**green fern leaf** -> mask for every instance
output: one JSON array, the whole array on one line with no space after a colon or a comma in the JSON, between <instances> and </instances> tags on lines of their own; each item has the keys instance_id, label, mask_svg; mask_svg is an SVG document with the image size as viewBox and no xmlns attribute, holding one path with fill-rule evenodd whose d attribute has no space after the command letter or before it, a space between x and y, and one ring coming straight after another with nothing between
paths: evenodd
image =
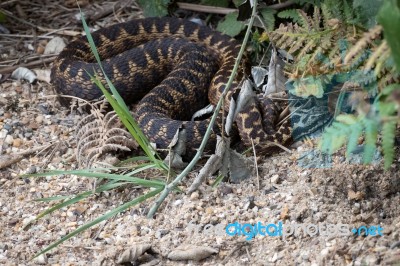
<instances>
[{"instance_id":1,"label":"green fern leaf","mask_svg":"<svg viewBox=\"0 0 400 266\"><path fill-rule=\"evenodd\" d=\"M371 163L376 149L376 144L378 133L378 122L374 120L365 118L366 119L360 120L363 122L365 129L365 142L364 149L363 160L365 164Z\"/></svg>"},{"instance_id":2,"label":"green fern leaf","mask_svg":"<svg viewBox=\"0 0 400 266\"><path fill-rule=\"evenodd\" d=\"M298 23L298 24L302 23L302 19L298 9L287 9L289 10L285 10L278 13L277 16L280 18L286 18L292 19L294 23Z\"/></svg>"},{"instance_id":3,"label":"green fern leaf","mask_svg":"<svg viewBox=\"0 0 400 266\"><path fill-rule=\"evenodd\" d=\"M349 2L344 0L343 3L343 19L345 22L354 23L355 23L355 19L354 21L355 15L354 17L352 5L348 3Z\"/></svg>"},{"instance_id":4,"label":"green fern leaf","mask_svg":"<svg viewBox=\"0 0 400 266\"><path fill-rule=\"evenodd\" d=\"M400 90L400 84L392 84L384 88L380 94L380 98L382 96L387 96L391 94L394 90Z\"/></svg>"},{"instance_id":5,"label":"green fern leaf","mask_svg":"<svg viewBox=\"0 0 400 266\"><path fill-rule=\"evenodd\" d=\"M382 0L364 1L366 0L353 0L353 6L354 10L357 15L357 21L367 28L371 28L376 25L376 17L381 6L384 1Z\"/></svg>"},{"instance_id":6,"label":"green fern leaf","mask_svg":"<svg viewBox=\"0 0 400 266\"><path fill-rule=\"evenodd\" d=\"M169 5L171 1L170 0L166 0L150 1L139 0L138 3L143 10L144 15L147 17L159 17L166 16L168 13L168 5Z\"/></svg>"},{"instance_id":7,"label":"green fern leaf","mask_svg":"<svg viewBox=\"0 0 400 266\"><path fill-rule=\"evenodd\" d=\"M264 8L260 10L260 13L263 19L263 21L265 24L265 25L269 31L273 31L273 30L275 27L275 18L276 10L275 10L268 8Z\"/></svg>"},{"instance_id":8,"label":"green fern leaf","mask_svg":"<svg viewBox=\"0 0 400 266\"><path fill-rule=\"evenodd\" d=\"M395 135L397 123L394 121L391 121L384 123L382 127L382 146L384 157L384 163L385 169L388 169L392 163L394 159L394 147Z\"/></svg>"},{"instance_id":9,"label":"green fern leaf","mask_svg":"<svg viewBox=\"0 0 400 266\"><path fill-rule=\"evenodd\" d=\"M317 31L321 30L320 25L321 21L322 17L321 19L321 13L319 8L318 7L314 7L313 20L313 25L315 30Z\"/></svg>"},{"instance_id":10,"label":"green fern leaf","mask_svg":"<svg viewBox=\"0 0 400 266\"><path fill-rule=\"evenodd\" d=\"M322 138L320 146L322 151L331 154L336 151L344 145L346 141L349 129L349 126L345 124L338 122L334 122L330 127L326 128Z\"/></svg>"},{"instance_id":11,"label":"green fern leaf","mask_svg":"<svg viewBox=\"0 0 400 266\"><path fill-rule=\"evenodd\" d=\"M321 0L294 0L293 2L301 5L310 4L316 6L320 6L321 4Z\"/></svg>"},{"instance_id":12,"label":"green fern leaf","mask_svg":"<svg viewBox=\"0 0 400 266\"><path fill-rule=\"evenodd\" d=\"M323 50L328 50L332 45L332 41L331 37L333 36L329 35L326 35L321 38L320 45Z\"/></svg>"},{"instance_id":13,"label":"green fern leaf","mask_svg":"<svg viewBox=\"0 0 400 266\"><path fill-rule=\"evenodd\" d=\"M314 29L312 21L308 15L302 10L298 10L299 18L300 20L298 24L303 28L304 28L309 32L314 31Z\"/></svg>"},{"instance_id":14,"label":"green fern leaf","mask_svg":"<svg viewBox=\"0 0 400 266\"><path fill-rule=\"evenodd\" d=\"M397 109L396 106L397 105L393 102L385 102L379 101L378 104L379 113L381 117L387 117L391 116L395 114Z\"/></svg>"},{"instance_id":15,"label":"green fern leaf","mask_svg":"<svg viewBox=\"0 0 400 266\"><path fill-rule=\"evenodd\" d=\"M361 136L363 132L363 127L361 123L356 123L352 125L350 133L348 139L347 147L346 152L346 157L347 157L354 151L358 144L358 140Z\"/></svg>"},{"instance_id":16,"label":"green fern leaf","mask_svg":"<svg viewBox=\"0 0 400 266\"><path fill-rule=\"evenodd\" d=\"M351 114L341 114L343 115L339 115L336 117L336 121L340 122L344 124L351 125L357 124L358 122L358 121L357 117Z\"/></svg>"}]
</instances>

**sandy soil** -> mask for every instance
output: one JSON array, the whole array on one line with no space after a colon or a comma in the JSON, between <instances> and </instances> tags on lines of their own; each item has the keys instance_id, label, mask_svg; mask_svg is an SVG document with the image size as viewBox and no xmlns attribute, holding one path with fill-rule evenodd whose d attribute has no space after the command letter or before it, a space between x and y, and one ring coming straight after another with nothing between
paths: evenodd
<instances>
[{"instance_id":1,"label":"sandy soil","mask_svg":"<svg viewBox=\"0 0 400 266\"><path fill-rule=\"evenodd\" d=\"M46 197L70 195L93 189L95 179L64 175L42 178L20 178L21 174L38 172L48 169L75 169L78 165L74 155L76 151L75 128L81 116L77 111L72 112L58 103L51 85L44 81L38 81L35 85L10 79L7 71L0 84L0 163L14 161L0 170L0 264L9 265L114 265L124 259L128 261L145 251L133 264L158 265L375 265L400 265L400 179L398 158L388 171L384 171L382 162L367 166L346 162L342 153L333 156L331 165L324 168L307 168L300 165L300 158L314 147L304 144L292 149L292 153L282 153L263 159L259 165L259 178L254 174L240 184L224 183L213 190L210 185L214 180L212 176L193 194L177 193L171 194L164 203L154 219L147 219L146 215L153 201L149 200L102 223L69 240L50 252L32 261L33 256L48 245L104 213L148 191L139 187L127 186L121 189L95 195L70 207L61 209L29 225L36 216L54 203L38 202L33 200ZM308 226L307 233L291 234L284 237L258 235L247 241L248 236L230 236L221 230L230 223L251 224L279 224L280 220L286 226L284 231L295 225ZM14 60L16 55L23 60L39 53L37 47L45 45L49 38L7 37L1 44L3 59L9 66L20 63ZM199 164L180 187L185 192L203 165ZM348 233L352 228L369 227L371 235L366 236ZM100 21L99 25L116 22L114 15ZM192 256L192 260L176 261L181 254ZM42 64L31 68L47 70L51 69L49 64ZM20 34L22 30L13 24L9 29ZM50 28L60 26L63 21L45 25ZM77 12L72 8L63 18L70 17ZM125 19L130 17L121 11L116 16ZM47 7L50 11L58 10L56 5ZM32 23L45 23L46 19L42 18ZM202 254L205 258L200 261L194 261ZM10 45L14 39L18 45ZM80 32L76 26L73 31ZM347 234L338 235L346 230Z\"/></svg>"}]
</instances>

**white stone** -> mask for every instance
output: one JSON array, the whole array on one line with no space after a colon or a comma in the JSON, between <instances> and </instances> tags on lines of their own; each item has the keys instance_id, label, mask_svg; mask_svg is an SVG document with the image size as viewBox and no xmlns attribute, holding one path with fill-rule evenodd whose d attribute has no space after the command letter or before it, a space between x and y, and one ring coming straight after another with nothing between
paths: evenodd
<instances>
[{"instance_id":1,"label":"white stone","mask_svg":"<svg viewBox=\"0 0 400 266\"><path fill-rule=\"evenodd\" d=\"M14 140L12 135L7 135L5 139L5 143L10 144L8 145L12 145L13 144L13 140Z\"/></svg>"}]
</instances>

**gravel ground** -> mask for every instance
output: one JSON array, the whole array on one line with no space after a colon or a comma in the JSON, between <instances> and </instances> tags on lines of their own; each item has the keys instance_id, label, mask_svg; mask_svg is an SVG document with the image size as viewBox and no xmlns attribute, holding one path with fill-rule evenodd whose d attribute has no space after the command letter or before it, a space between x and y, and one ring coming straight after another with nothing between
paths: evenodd
<instances>
[{"instance_id":1,"label":"gravel ground","mask_svg":"<svg viewBox=\"0 0 400 266\"><path fill-rule=\"evenodd\" d=\"M214 180L211 176L197 191L190 194L176 193L169 195L154 219L147 219L146 215L152 203L151 199L104 222L63 243L57 248L33 260L33 256L48 245L104 213L148 191L142 188L130 186L93 196L70 207L61 209L37 221L32 222L36 216L54 203L33 201L41 198L76 194L93 188L96 180L70 175L36 178L21 178L20 174L40 172L46 169L75 169L79 166L75 156L76 151L75 128L82 117L80 113L61 106L55 97L52 86L44 81L39 81L34 85L13 80L6 76L0 82L0 165L5 166L0 169L0 265L114 265L118 262L136 259L136 264L151 265L331 265L400 265L400 186L399 161L397 160L388 171L384 171L382 162L368 166L347 163L341 153L332 157L331 166L324 168L306 168L300 164L299 158L314 147L304 144L292 149L293 154L283 153L262 159L259 165L259 176L254 175L240 184L224 183L213 190L210 185ZM278 223L280 220L285 224L312 224L320 226L320 231L314 235L303 234L280 237L258 235L249 240L243 235L230 236L219 230L231 223ZM324 228L329 225L333 228L337 224L348 225L350 229L363 226L383 228L383 236L366 236L328 234ZM191 184L201 167L200 163L180 186L184 192ZM21 54L28 53L26 49L16 46L16 51ZM185 256L191 256L191 260L176 261ZM204 255L205 259L198 261L194 260ZM40 68L48 72L50 66Z\"/></svg>"}]
</instances>

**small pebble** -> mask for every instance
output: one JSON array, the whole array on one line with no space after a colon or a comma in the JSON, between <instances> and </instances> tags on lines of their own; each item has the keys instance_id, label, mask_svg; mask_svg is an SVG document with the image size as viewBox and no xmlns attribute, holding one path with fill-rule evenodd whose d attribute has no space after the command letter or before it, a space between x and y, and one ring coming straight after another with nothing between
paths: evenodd
<instances>
[{"instance_id":1,"label":"small pebble","mask_svg":"<svg viewBox=\"0 0 400 266\"><path fill-rule=\"evenodd\" d=\"M26 174L33 174L37 172L37 167L35 166L31 166L26 170Z\"/></svg>"},{"instance_id":2,"label":"small pebble","mask_svg":"<svg viewBox=\"0 0 400 266\"><path fill-rule=\"evenodd\" d=\"M39 124L41 124L43 121L44 117L42 115L38 115L35 119L35 121Z\"/></svg>"},{"instance_id":3,"label":"small pebble","mask_svg":"<svg viewBox=\"0 0 400 266\"><path fill-rule=\"evenodd\" d=\"M156 235L155 235L157 239L160 239L164 236L169 233L169 230L165 229L159 229L158 231L157 229Z\"/></svg>"},{"instance_id":4,"label":"small pebble","mask_svg":"<svg viewBox=\"0 0 400 266\"><path fill-rule=\"evenodd\" d=\"M13 142L13 147L20 147L22 143L22 140L18 138L16 139L14 139Z\"/></svg>"},{"instance_id":5,"label":"small pebble","mask_svg":"<svg viewBox=\"0 0 400 266\"><path fill-rule=\"evenodd\" d=\"M50 114L49 113L48 106L46 105L40 104L37 106L40 112L46 115Z\"/></svg>"},{"instance_id":6,"label":"small pebble","mask_svg":"<svg viewBox=\"0 0 400 266\"><path fill-rule=\"evenodd\" d=\"M2 139L6 138L6 137L8 133L8 131L4 129L3 128L0 132L0 139Z\"/></svg>"},{"instance_id":7,"label":"small pebble","mask_svg":"<svg viewBox=\"0 0 400 266\"><path fill-rule=\"evenodd\" d=\"M14 139L12 135L7 135L5 139L5 143L9 144L9 145L13 144Z\"/></svg>"},{"instance_id":8,"label":"small pebble","mask_svg":"<svg viewBox=\"0 0 400 266\"><path fill-rule=\"evenodd\" d=\"M233 193L233 191L232 187L225 185L221 185L221 191L223 195L225 195Z\"/></svg>"},{"instance_id":9,"label":"small pebble","mask_svg":"<svg viewBox=\"0 0 400 266\"><path fill-rule=\"evenodd\" d=\"M30 121L29 118L25 117L21 119L21 123L25 125L29 124Z\"/></svg>"},{"instance_id":10,"label":"small pebble","mask_svg":"<svg viewBox=\"0 0 400 266\"><path fill-rule=\"evenodd\" d=\"M274 184L279 184L281 180L279 176L279 175L276 174L271 177L271 182Z\"/></svg>"},{"instance_id":11,"label":"small pebble","mask_svg":"<svg viewBox=\"0 0 400 266\"><path fill-rule=\"evenodd\" d=\"M12 129L12 126L9 124L4 124L3 127L3 129L7 130L9 133Z\"/></svg>"},{"instance_id":12,"label":"small pebble","mask_svg":"<svg viewBox=\"0 0 400 266\"><path fill-rule=\"evenodd\" d=\"M182 204L182 200L176 200L173 204L176 206L181 205Z\"/></svg>"},{"instance_id":13,"label":"small pebble","mask_svg":"<svg viewBox=\"0 0 400 266\"><path fill-rule=\"evenodd\" d=\"M41 254L43 255L38 256L35 260L37 264L42 265L48 264L47 263L47 258L45 254Z\"/></svg>"},{"instance_id":14,"label":"small pebble","mask_svg":"<svg viewBox=\"0 0 400 266\"><path fill-rule=\"evenodd\" d=\"M192 201L193 200L200 198L199 197L199 193L196 191L192 193L190 197Z\"/></svg>"},{"instance_id":15,"label":"small pebble","mask_svg":"<svg viewBox=\"0 0 400 266\"><path fill-rule=\"evenodd\" d=\"M27 126L31 129L38 129L39 128L39 124L34 122L32 122Z\"/></svg>"}]
</instances>

